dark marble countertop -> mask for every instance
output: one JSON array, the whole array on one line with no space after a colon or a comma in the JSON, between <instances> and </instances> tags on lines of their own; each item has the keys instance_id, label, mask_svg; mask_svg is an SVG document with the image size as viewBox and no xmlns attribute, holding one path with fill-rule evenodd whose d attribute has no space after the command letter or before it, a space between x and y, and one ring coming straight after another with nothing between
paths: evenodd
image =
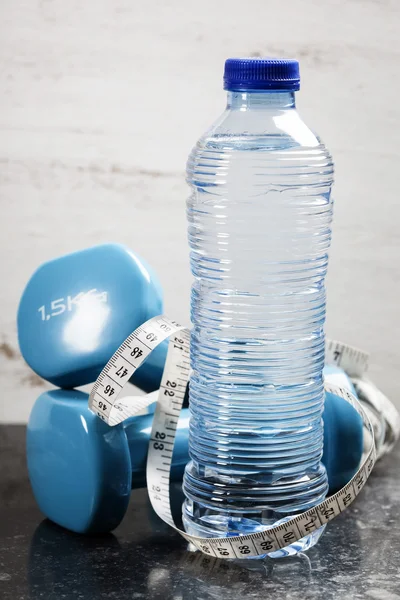
<instances>
[{"instance_id":1,"label":"dark marble countertop","mask_svg":"<svg viewBox=\"0 0 400 600\"><path fill-rule=\"evenodd\" d=\"M340 600L345 599L400 600L400 481L399 477L400 447L377 464L366 486L355 503L330 525L318 545L306 553L290 559L232 562L217 560L187 550L187 543L157 518L151 509L144 489L133 491L128 512L122 524L111 535L88 537L72 534L45 520L36 506L30 488L25 465L24 427L0 425L0 599L5 600L71 600L93 600L109 598L137 600L204 600L259 599L270 598L274 600L309 599Z\"/></svg>"}]
</instances>

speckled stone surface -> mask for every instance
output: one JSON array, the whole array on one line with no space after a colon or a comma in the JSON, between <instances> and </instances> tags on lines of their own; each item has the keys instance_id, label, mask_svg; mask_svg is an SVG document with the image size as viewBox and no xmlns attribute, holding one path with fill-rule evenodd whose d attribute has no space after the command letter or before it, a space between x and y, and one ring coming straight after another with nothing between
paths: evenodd
<instances>
[{"instance_id":1,"label":"speckled stone surface","mask_svg":"<svg viewBox=\"0 0 400 600\"><path fill-rule=\"evenodd\" d=\"M156 517L148 503L145 489L133 492L129 510L124 521L112 535L97 537L85 537L72 534L44 520L36 506L29 487L24 458L24 426L0 426L0 599L5 600L41 599L46 600L98 600L108 598L123 600L203 600L270 599L275 600L308 599L341 600L345 599L400 600L400 485L399 472L400 446L376 466L370 480L353 506L331 524L318 545L307 553L294 558L275 561L246 561L239 564L210 559L197 553L188 552L186 543Z\"/></svg>"}]
</instances>

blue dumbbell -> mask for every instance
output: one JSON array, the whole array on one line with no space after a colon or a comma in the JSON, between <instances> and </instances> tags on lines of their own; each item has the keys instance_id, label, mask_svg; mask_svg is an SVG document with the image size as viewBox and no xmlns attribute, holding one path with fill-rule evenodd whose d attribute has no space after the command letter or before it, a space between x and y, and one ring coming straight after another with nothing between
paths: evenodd
<instances>
[{"instance_id":1,"label":"blue dumbbell","mask_svg":"<svg viewBox=\"0 0 400 600\"><path fill-rule=\"evenodd\" d=\"M37 269L26 286L19 305L17 321L20 350L28 365L41 377L59 387L70 388L94 382L101 370L117 348L131 332L148 319L162 313L162 290L157 278L151 268L140 258L126 247L116 244L104 244L55 259L45 263ZM156 390L159 384L156 374L162 372L167 347L166 343L158 348L134 375L132 382L145 391Z\"/></svg>"},{"instance_id":2,"label":"blue dumbbell","mask_svg":"<svg viewBox=\"0 0 400 600\"><path fill-rule=\"evenodd\" d=\"M60 525L79 533L102 532L111 531L120 523L127 509L131 487L145 486L146 457L151 429L152 415L139 416L112 428L96 417L88 408L88 395L72 390L56 390L43 393L38 399L31 413L27 431L27 457L29 474L34 494L41 511L50 519ZM325 424L323 461L327 469L331 493L344 485L356 471L362 455L362 421L357 412L340 397L327 392L324 416ZM188 409L183 409L179 422L173 460L172 479L178 481L182 478L184 467L188 460Z\"/></svg>"}]
</instances>

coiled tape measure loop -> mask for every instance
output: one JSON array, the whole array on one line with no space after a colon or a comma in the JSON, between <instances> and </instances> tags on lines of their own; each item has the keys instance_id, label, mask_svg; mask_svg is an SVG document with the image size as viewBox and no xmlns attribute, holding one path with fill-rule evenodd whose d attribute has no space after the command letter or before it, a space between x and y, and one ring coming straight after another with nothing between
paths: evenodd
<instances>
[{"instance_id":1,"label":"coiled tape measure loop","mask_svg":"<svg viewBox=\"0 0 400 600\"><path fill-rule=\"evenodd\" d=\"M176 429L190 371L189 355L190 335L187 329L163 316L151 319L133 332L114 354L101 373L94 385L89 398L89 408L109 425L113 426L138 413L154 401L154 395L139 397L126 397L118 402L118 396L133 373L142 363L152 350L169 337L169 346L153 422L147 462L147 487L152 506L159 517L205 554L219 558L257 557L283 548L304 537L333 519L346 509L359 494L371 472L376 459L374 431L371 422L358 400L347 389L325 384L326 390L342 397L356 409L370 433L371 444L358 471L344 487L321 503L280 525L261 532L236 537L206 538L192 536L176 527L172 517L169 498L169 480ZM342 366L355 377L360 377L366 369L368 355L338 342L327 342L328 361Z\"/></svg>"}]
</instances>

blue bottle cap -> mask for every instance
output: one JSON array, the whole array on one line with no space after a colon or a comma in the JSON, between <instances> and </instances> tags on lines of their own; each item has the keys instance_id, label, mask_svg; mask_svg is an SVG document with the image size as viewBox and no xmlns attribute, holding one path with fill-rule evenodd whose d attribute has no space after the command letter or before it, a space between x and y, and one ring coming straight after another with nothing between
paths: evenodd
<instances>
[{"instance_id":1,"label":"blue bottle cap","mask_svg":"<svg viewBox=\"0 0 400 600\"><path fill-rule=\"evenodd\" d=\"M295 91L300 89L300 83L299 64L297 60L293 59L273 58L230 58L225 61L224 82L224 89L235 91L258 90L286 90Z\"/></svg>"}]
</instances>

